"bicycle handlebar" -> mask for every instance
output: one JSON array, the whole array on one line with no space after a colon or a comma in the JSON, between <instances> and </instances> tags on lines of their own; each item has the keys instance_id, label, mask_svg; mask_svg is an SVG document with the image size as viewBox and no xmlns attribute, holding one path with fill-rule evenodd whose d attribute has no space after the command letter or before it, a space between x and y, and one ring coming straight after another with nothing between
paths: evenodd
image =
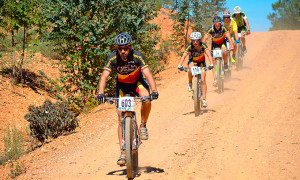
<instances>
[{"instance_id":1,"label":"bicycle handlebar","mask_svg":"<svg viewBox=\"0 0 300 180\"><path fill-rule=\"evenodd\" d=\"M140 100L137 102L143 102L152 101L151 96L144 96L142 97L134 97L133 96L134 100ZM114 102L118 100L121 98L110 97L106 97L105 100L105 102L107 102L111 104L116 103Z\"/></svg>"},{"instance_id":2,"label":"bicycle handlebar","mask_svg":"<svg viewBox=\"0 0 300 180\"><path fill-rule=\"evenodd\" d=\"M191 69L192 68L187 67L183 67L183 71L188 72L190 68ZM201 67L199 68L204 68L204 70L211 70L207 67Z\"/></svg>"}]
</instances>

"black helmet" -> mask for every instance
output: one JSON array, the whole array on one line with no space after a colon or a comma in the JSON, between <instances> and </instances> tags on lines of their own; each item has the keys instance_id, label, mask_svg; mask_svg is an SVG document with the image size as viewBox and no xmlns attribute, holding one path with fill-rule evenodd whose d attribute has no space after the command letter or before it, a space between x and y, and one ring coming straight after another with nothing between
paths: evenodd
<instances>
[{"instance_id":1,"label":"black helmet","mask_svg":"<svg viewBox=\"0 0 300 180\"><path fill-rule=\"evenodd\" d=\"M129 44L132 42L132 38L128 33L122 32L121 34L117 35L117 37L115 39L115 45L122 46Z\"/></svg>"},{"instance_id":2,"label":"black helmet","mask_svg":"<svg viewBox=\"0 0 300 180\"><path fill-rule=\"evenodd\" d=\"M213 19L213 23L221 23L221 17L217 16L216 15Z\"/></svg>"}]
</instances>

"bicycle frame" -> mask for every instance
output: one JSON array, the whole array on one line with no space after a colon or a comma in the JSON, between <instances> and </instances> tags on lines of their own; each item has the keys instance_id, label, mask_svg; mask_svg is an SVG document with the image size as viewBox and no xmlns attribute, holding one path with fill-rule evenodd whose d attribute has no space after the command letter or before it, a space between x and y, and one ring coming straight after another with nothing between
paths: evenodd
<instances>
[{"instance_id":1,"label":"bicycle frame","mask_svg":"<svg viewBox=\"0 0 300 180\"><path fill-rule=\"evenodd\" d=\"M134 110L130 108L128 108L121 112L122 118L122 150L125 150L126 154L127 178L130 179L134 177L134 171L138 171L138 149L141 142L137 125L136 119L136 115ZM130 104L135 102L135 100L140 100L137 102L142 102L149 101L151 100L150 96L147 96L143 97L132 97L134 101L134 102L130 102ZM121 98L106 97L106 102L113 103L123 103L125 102L120 102ZM129 105L129 101L128 100L125 104L128 103ZM127 97L131 97L129 96L124 96Z\"/></svg>"},{"instance_id":2,"label":"bicycle frame","mask_svg":"<svg viewBox=\"0 0 300 180\"><path fill-rule=\"evenodd\" d=\"M221 48L217 48L214 50L212 50L213 57L215 58L215 70L217 81L218 88L218 92L220 93L224 91L224 61L222 57L223 53L223 52L224 50L219 49ZM225 51L227 51L226 49ZM221 51L222 53L220 53Z\"/></svg>"},{"instance_id":3,"label":"bicycle frame","mask_svg":"<svg viewBox=\"0 0 300 180\"><path fill-rule=\"evenodd\" d=\"M197 116L201 114L202 100L202 94L201 79L201 72L203 69L204 68L205 72L207 69L207 67L200 67L201 68L200 73L200 74L192 75L194 76L194 80L193 85L194 85L193 96L194 104L195 116ZM185 66L184 71L186 72L191 71L191 68L186 68ZM196 62L195 64L194 62L194 67L198 67Z\"/></svg>"}]
</instances>

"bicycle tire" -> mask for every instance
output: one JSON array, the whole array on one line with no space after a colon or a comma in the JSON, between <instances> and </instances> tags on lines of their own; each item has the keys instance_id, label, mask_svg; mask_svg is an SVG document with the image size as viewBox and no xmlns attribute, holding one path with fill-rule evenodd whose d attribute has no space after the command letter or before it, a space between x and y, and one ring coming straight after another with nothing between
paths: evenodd
<instances>
[{"instance_id":1,"label":"bicycle tire","mask_svg":"<svg viewBox=\"0 0 300 180\"><path fill-rule=\"evenodd\" d=\"M240 66L241 56L241 44L239 43L237 47L236 60L236 69L239 70L240 70Z\"/></svg>"},{"instance_id":2,"label":"bicycle tire","mask_svg":"<svg viewBox=\"0 0 300 180\"><path fill-rule=\"evenodd\" d=\"M221 93L222 91L221 87L222 88L221 74L221 70L220 61L219 59L215 61L218 61L216 62L217 66L217 70L216 68L217 72L217 77L218 89L218 93Z\"/></svg>"},{"instance_id":3,"label":"bicycle tire","mask_svg":"<svg viewBox=\"0 0 300 180\"><path fill-rule=\"evenodd\" d=\"M225 77L224 65L224 61L223 60L219 63L221 64L221 68L220 72L222 72L219 74L223 75L221 77L221 91L224 92L224 77L225 79L224 75Z\"/></svg>"},{"instance_id":4,"label":"bicycle tire","mask_svg":"<svg viewBox=\"0 0 300 180\"><path fill-rule=\"evenodd\" d=\"M194 77L194 93L193 91L194 106L195 116L198 116L200 113L200 106L199 91L199 79L198 75Z\"/></svg>"},{"instance_id":5,"label":"bicycle tire","mask_svg":"<svg viewBox=\"0 0 300 180\"><path fill-rule=\"evenodd\" d=\"M133 149L133 154L132 152L133 156L133 171L137 172L138 170L138 150L137 149Z\"/></svg>"},{"instance_id":6,"label":"bicycle tire","mask_svg":"<svg viewBox=\"0 0 300 180\"><path fill-rule=\"evenodd\" d=\"M130 117L125 117L125 139L126 157L127 175L127 177L128 179L133 178L133 155L132 151L133 133L133 127L132 118Z\"/></svg>"}]
</instances>

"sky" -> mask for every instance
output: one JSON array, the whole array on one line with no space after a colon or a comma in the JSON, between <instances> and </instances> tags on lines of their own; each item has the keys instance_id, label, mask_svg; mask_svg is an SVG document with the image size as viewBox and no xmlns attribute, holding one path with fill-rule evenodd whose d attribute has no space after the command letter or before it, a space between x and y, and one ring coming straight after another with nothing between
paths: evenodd
<instances>
[{"instance_id":1,"label":"sky","mask_svg":"<svg viewBox=\"0 0 300 180\"><path fill-rule=\"evenodd\" d=\"M271 21L267 19L268 14L274 12L272 8L272 3L274 3L278 1L279 0L227 0L227 4L224 6L232 13L235 6L239 6L246 15L250 25L250 28L251 32L259 32L268 31L271 26Z\"/></svg>"}]
</instances>

